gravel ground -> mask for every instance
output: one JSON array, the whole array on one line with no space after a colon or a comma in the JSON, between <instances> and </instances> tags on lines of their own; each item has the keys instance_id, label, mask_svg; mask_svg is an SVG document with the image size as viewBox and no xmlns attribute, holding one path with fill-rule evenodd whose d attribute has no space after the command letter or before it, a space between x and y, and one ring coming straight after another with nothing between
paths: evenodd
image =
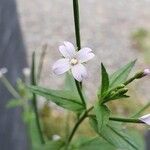
<instances>
[{"instance_id":1,"label":"gravel ground","mask_svg":"<svg viewBox=\"0 0 150 150\"><path fill-rule=\"evenodd\" d=\"M130 40L131 33L139 27L150 28L150 0L143 0L139 1L135 0L110 0L88 0L80 0L81 26L81 32L82 46L86 46L91 47L96 55L96 58L88 64L89 72L89 81L85 82L87 94L90 96L90 99L94 98L95 93L95 89L99 86L99 68L101 60L106 66L110 72L122 65L133 59L138 58L138 60L136 68L140 69L145 66L143 58L141 54L131 46L131 38ZM56 88L62 86L63 77L58 77L52 74L51 67L54 61L58 59L60 55L58 51L58 47L62 41L67 40L75 43L74 30L72 7L72 1L58 0L43 0L45 1L37 0L17 0L18 8L22 29L28 52L29 63L30 62L31 56L31 52L36 49L37 53L40 53L41 45L46 42L48 43L48 53L46 58L44 62L44 71L42 77L42 84ZM145 93L149 93L150 88L149 87L150 82L145 79L139 84L142 85L140 96L145 90ZM150 97L150 95L143 94L145 95L141 98L145 100Z\"/></svg>"}]
</instances>

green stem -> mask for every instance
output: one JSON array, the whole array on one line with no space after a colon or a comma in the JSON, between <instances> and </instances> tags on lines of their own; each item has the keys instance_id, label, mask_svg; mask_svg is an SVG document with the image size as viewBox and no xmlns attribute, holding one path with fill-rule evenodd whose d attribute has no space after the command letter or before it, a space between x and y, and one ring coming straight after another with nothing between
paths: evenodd
<instances>
[{"instance_id":1,"label":"green stem","mask_svg":"<svg viewBox=\"0 0 150 150\"><path fill-rule=\"evenodd\" d=\"M122 122L133 123L144 123L142 121L138 119L128 118L120 118L110 117L109 120L114 121Z\"/></svg>"},{"instance_id":2,"label":"green stem","mask_svg":"<svg viewBox=\"0 0 150 150\"><path fill-rule=\"evenodd\" d=\"M76 40L76 44L79 51L81 48L80 34L80 30L79 15L79 7L78 0L73 0L73 6L74 18L75 30Z\"/></svg>"},{"instance_id":3,"label":"green stem","mask_svg":"<svg viewBox=\"0 0 150 150\"><path fill-rule=\"evenodd\" d=\"M65 134L66 140L68 138L70 131L70 123L69 125L70 121L70 116L71 118L70 113L71 112L66 112L65 117Z\"/></svg>"},{"instance_id":4,"label":"green stem","mask_svg":"<svg viewBox=\"0 0 150 150\"><path fill-rule=\"evenodd\" d=\"M129 123L145 123L141 121L142 120L131 118L125 118L113 117L109 117L110 122L111 121L123 122L126 123L124 122ZM87 116L89 117L94 117L96 116L91 114L89 115Z\"/></svg>"},{"instance_id":5,"label":"green stem","mask_svg":"<svg viewBox=\"0 0 150 150\"><path fill-rule=\"evenodd\" d=\"M123 84L126 85L127 85L136 79L140 79L145 76L143 71L141 72L136 73L133 77L132 77Z\"/></svg>"},{"instance_id":6,"label":"green stem","mask_svg":"<svg viewBox=\"0 0 150 150\"><path fill-rule=\"evenodd\" d=\"M78 0L73 0L73 6L74 20L75 31L76 43L77 48L78 52L81 48L80 31L80 23L79 19L80 21L79 17L80 19L79 14L79 5ZM78 92L84 105L85 105L85 100L84 99L81 91L82 87L82 83L75 80L77 89L78 89Z\"/></svg>"},{"instance_id":7,"label":"green stem","mask_svg":"<svg viewBox=\"0 0 150 150\"><path fill-rule=\"evenodd\" d=\"M144 111L150 107L150 102L143 107L137 112L132 116L132 118L137 117Z\"/></svg>"},{"instance_id":8,"label":"green stem","mask_svg":"<svg viewBox=\"0 0 150 150\"><path fill-rule=\"evenodd\" d=\"M84 105L86 109L86 103L84 97L82 93L81 86L80 82L79 82L76 80L75 79L76 86L80 97L83 104L84 104Z\"/></svg>"},{"instance_id":9,"label":"green stem","mask_svg":"<svg viewBox=\"0 0 150 150\"><path fill-rule=\"evenodd\" d=\"M88 115L88 114L93 108L93 106L91 107L83 113L83 114L76 123L72 130L70 135L68 139L67 148L72 139L79 126L84 120Z\"/></svg>"},{"instance_id":10,"label":"green stem","mask_svg":"<svg viewBox=\"0 0 150 150\"><path fill-rule=\"evenodd\" d=\"M32 98L33 105L35 116L37 126L39 134L40 139L42 144L44 144L45 143L42 131L40 124L39 116L38 113L37 102L37 98L35 94L33 94L33 100ZM33 52L32 57L32 62L31 77L31 83L32 85L36 85L36 80L35 65L35 52Z\"/></svg>"},{"instance_id":11,"label":"green stem","mask_svg":"<svg viewBox=\"0 0 150 150\"><path fill-rule=\"evenodd\" d=\"M4 75L0 78L3 83L7 89L14 97L18 99L19 97L20 99L20 95L19 94L12 85L7 79L7 77L6 79Z\"/></svg>"}]
</instances>

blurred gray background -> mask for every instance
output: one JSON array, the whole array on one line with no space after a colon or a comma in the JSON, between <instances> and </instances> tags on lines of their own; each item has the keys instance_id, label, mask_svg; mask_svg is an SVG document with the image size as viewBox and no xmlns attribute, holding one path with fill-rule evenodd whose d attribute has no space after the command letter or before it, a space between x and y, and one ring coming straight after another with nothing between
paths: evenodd
<instances>
[{"instance_id":1,"label":"blurred gray background","mask_svg":"<svg viewBox=\"0 0 150 150\"><path fill-rule=\"evenodd\" d=\"M111 72L122 65L136 58L138 59L136 67L139 70L150 66L150 65L145 63L142 53L141 53L132 46L131 37L131 33L138 29L142 27L150 30L150 0L141 0L143 1L132 0L80 0L80 5L81 37L81 41L82 47L87 46L93 49L93 50L96 55L95 59L88 63L89 79L85 82L87 93L90 97L90 99L93 99L95 94L95 89L99 86L99 82L100 62L104 63L110 72ZM20 20L24 38L28 53L28 60L31 61L31 52L36 49L37 53L40 54L41 45L45 42L49 44L47 58L46 56L44 67L44 71L42 79L45 85L53 87L57 87L62 85L62 77L58 77L53 74L51 68L52 64L60 57L58 50L58 46L65 40L75 43L74 26L73 20L72 1L70 0L66 1L62 0L43 0L45 1L37 0L19 0L17 1L19 16ZM144 79L138 83L137 94L142 100L142 102L150 99L149 88L150 80Z\"/></svg>"}]
</instances>

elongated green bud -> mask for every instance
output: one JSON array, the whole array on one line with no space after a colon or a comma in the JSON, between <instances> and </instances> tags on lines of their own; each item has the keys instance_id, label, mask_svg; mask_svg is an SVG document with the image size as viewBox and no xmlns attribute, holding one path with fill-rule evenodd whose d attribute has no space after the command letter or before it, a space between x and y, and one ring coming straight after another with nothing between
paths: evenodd
<instances>
[{"instance_id":1,"label":"elongated green bud","mask_svg":"<svg viewBox=\"0 0 150 150\"><path fill-rule=\"evenodd\" d=\"M126 88L122 88L124 89L120 89L116 92L113 92L111 96L111 97L120 96L118 95L123 95L128 92L128 89Z\"/></svg>"}]
</instances>

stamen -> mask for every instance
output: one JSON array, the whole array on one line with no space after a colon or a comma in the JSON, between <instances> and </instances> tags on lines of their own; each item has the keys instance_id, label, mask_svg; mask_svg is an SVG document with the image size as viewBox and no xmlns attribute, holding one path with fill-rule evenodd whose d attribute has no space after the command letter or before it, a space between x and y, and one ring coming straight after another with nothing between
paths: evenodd
<instances>
[{"instance_id":1,"label":"stamen","mask_svg":"<svg viewBox=\"0 0 150 150\"><path fill-rule=\"evenodd\" d=\"M78 62L79 61L75 58L74 58L70 60L70 64L72 65L76 65Z\"/></svg>"}]
</instances>

